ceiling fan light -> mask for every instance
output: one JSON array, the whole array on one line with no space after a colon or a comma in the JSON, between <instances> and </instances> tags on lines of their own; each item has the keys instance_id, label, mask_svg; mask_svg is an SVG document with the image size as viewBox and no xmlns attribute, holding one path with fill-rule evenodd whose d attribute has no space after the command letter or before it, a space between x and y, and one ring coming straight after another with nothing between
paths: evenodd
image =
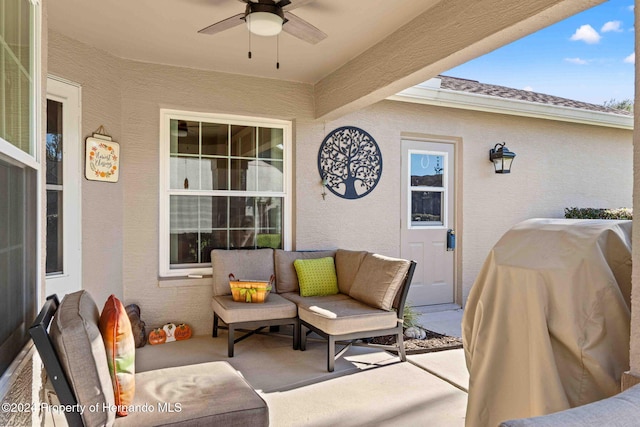
<instances>
[{"instance_id":1,"label":"ceiling fan light","mask_svg":"<svg viewBox=\"0 0 640 427\"><path fill-rule=\"evenodd\" d=\"M284 20L276 14L268 12L252 12L246 16L246 20L247 26L250 32L256 35L263 36L273 36L277 35L282 31L282 27Z\"/></svg>"}]
</instances>

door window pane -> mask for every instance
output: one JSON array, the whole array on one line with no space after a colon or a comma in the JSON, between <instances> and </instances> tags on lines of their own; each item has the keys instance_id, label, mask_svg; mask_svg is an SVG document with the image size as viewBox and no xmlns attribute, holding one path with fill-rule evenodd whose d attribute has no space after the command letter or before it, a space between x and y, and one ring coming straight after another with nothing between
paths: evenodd
<instances>
[{"instance_id":1,"label":"door window pane","mask_svg":"<svg viewBox=\"0 0 640 427\"><path fill-rule=\"evenodd\" d=\"M63 273L63 202L64 187L63 176L63 104L53 100L47 100L47 123L46 146L46 162L47 224L46 275Z\"/></svg>"},{"instance_id":2,"label":"door window pane","mask_svg":"<svg viewBox=\"0 0 640 427\"><path fill-rule=\"evenodd\" d=\"M411 222L412 226L429 225L443 225L442 218L442 192L426 191L411 191Z\"/></svg>"},{"instance_id":3,"label":"door window pane","mask_svg":"<svg viewBox=\"0 0 640 427\"><path fill-rule=\"evenodd\" d=\"M411 154L411 186L443 187L443 176L445 164L444 157L445 156L432 154L415 154Z\"/></svg>"},{"instance_id":4,"label":"door window pane","mask_svg":"<svg viewBox=\"0 0 640 427\"><path fill-rule=\"evenodd\" d=\"M63 148L62 109L63 105L59 102L51 100L47 100L47 124L46 147L46 184L63 185L63 175L62 171L63 165Z\"/></svg>"},{"instance_id":5,"label":"door window pane","mask_svg":"<svg viewBox=\"0 0 640 427\"><path fill-rule=\"evenodd\" d=\"M63 273L63 224L62 207L63 209L62 191L47 190L47 229L46 268L46 274L59 274Z\"/></svg>"}]
</instances>

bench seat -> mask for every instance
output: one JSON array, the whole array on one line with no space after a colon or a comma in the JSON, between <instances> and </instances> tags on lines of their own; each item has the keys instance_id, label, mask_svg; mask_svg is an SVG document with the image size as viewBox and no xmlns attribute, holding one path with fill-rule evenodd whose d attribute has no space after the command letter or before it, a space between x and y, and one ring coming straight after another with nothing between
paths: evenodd
<instances>
[{"instance_id":1,"label":"bench seat","mask_svg":"<svg viewBox=\"0 0 640 427\"><path fill-rule=\"evenodd\" d=\"M394 328L397 324L397 314L393 311L388 311L374 308L343 294L314 297L304 297L294 293L282 294L285 298L290 299L298 305L298 315L301 321L311 324L331 335L337 335L348 334L363 331L372 331L380 329Z\"/></svg>"},{"instance_id":2,"label":"bench seat","mask_svg":"<svg viewBox=\"0 0 640 427\"><path fill-rule=\"evenodd\" d=\"M141 426L151 424L155 425L234 426L246 426L265 425L265 416L268 420L268 413L265 403L231 365L226 362L211 362L192 365L167 368L143 372L136 374L136 392L132 406L152 405L156 410L151 414L141 411L130 411L126 417L116 418L114 426Z\"/></svg>"},{"instance_id":3,"label":"bench seat","mask_svg":"<svg viewBox=\"0 0 640 427\"><path fill-rule=\"evenodd\" d=\"M214 312L226 323L248 322L260 320L271 320L276 319L295 318L297 314L296 305L290 301L277 294L271 293L264 303L254 304L242 302L234 302L231 295L215 296L212 300L211 305Z\"/></svg>"}]
</instances>

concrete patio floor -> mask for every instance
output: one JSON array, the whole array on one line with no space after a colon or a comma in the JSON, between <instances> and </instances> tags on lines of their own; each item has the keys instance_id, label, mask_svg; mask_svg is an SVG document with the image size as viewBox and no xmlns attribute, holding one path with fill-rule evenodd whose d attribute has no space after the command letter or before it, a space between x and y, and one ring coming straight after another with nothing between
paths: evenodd
<instances>
[{"instance_id":1,"label":"concrete patio floor","mask_svg":"<svg viewBox=\"0 0 640 427\"><path fill-rule=\"evenodd\" d=\"M220 360L227 361L244 376L269 405L271 426L411 426L464 426L467 399L468 377L462 349L410 355L406 363L401 363L396 356L379 349L352 347L336 364L335 372L326 372L326 342L320 339L309 339L306 352L291 349L291 337L284 334L257 334L235 345L235 358L226 358L227 335L223 329L218 338L199 336L186 341L139 348L136 359L150 369L165 366ZM462 310L452 310L424 313L419 323L436 332L459 335Z\"/></svg>"},{"instance_id":2,"label":"concrete patio floor","mask_svg":"<svg viewBox=\"0 0 640 427\"><path fill-rule=\"evenodd\" d=\"M464 426L467 400L468 380L463 349L409 355L407 362L401 363L396 356L381 350L362 347L352 347L336 364L334 373L326 372L326 343L320 339L309 339L306 352L291 349L291 337L284 334L258 334L236 344L234 358L226 358L227 335L224 329L218 338L200 335L184 341L140 348L136 354L136 365L144 365L146 370L169 366L215 361L227 361L244 376L268 404L271 427L296 426L328 427L337 425L346 426ZM426 310L419 323L432 331L454 335L460 328L462 310L454 308L443 311ZM65 420L46 418L45 425L66 425Z\"/></svg>"},{"instance_id":3,"label":"concrete patio floor","mask_svg":"<svg viewBox=\"0 0 640 427\"><path fill-rule=\"evenodd\" d=\"M260 393L269 405L271 426L331 426L335 425L354 426L464 426L469 378L465 362L463 348L437 352L409 355L407 363L396 363L397 358L392 357L389 364L352 375L343 376L293 389L276 393ZM415 307L420 314L419 324L432 331L453 336L461 337L462 308L452 305ZM347 354L346 359L356 362L357 357Z\"/></svg>"}]
</instances>

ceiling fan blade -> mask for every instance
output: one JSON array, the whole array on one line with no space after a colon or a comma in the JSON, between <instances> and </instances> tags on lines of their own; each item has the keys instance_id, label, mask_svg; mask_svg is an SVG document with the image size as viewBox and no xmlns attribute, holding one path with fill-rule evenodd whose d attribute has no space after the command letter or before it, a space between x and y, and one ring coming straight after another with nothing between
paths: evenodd
<instances>
[{"instance_id":1,"label":"ceiling fan blade","mask_svg":"<svg viewBox=\"0 0 640 427\"><path fill-rule=\"evenodd\" d=\"M202 29L198 31L198 33L207 34L211 35L234 27L242 24L246 21L244 21L245 14L241 13L228 18L213 24Z\"/></svg>"},{"instance_id":2,"label":"ceiling fan blade","mask_svg":"<svg viewBox=\"0 0 640 427\"><path fill-rule=\"evenodd\" d=\"M289 11L315 1L316 0L281 0L278 4L282 7L283 11Z\"/></svg>"},{"instance_id":3,"label":"ceiling fan blade","mask_svg":"<svg viewBox=\"0 0 640 427\"><path fill-rule=\"evenodd\" d=\"M316 44L325 39L328 35L306 21L289 12L284 12L285 17L288 21L283 25L282 30L302 40L312 44Z\"/></svg>"}]
</instances>

